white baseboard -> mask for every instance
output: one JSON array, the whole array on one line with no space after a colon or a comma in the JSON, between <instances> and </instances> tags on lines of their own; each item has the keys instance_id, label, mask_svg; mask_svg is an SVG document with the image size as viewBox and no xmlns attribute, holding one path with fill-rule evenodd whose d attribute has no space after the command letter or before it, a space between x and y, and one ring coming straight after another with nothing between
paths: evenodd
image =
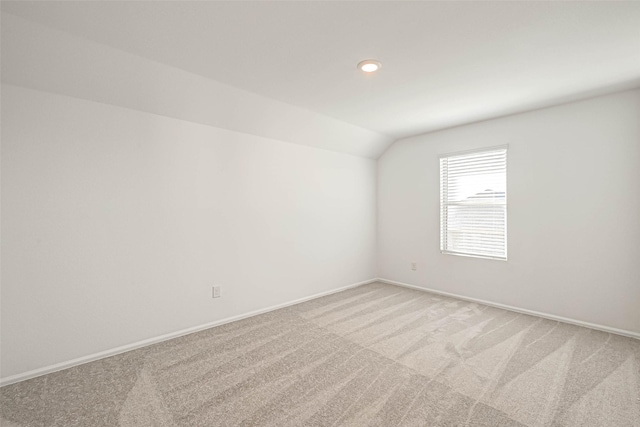
<instances>
[{"instance_id":1,"label":"white baseboard","mask_svg":"<svg viewBox=\"0 0 640 427\"><path fill-rule=\"evenodd\" d=\"M561 322L584 327L633 338L640 339L640 333L601 325L582 321L537 311L525 309L507 305L451 293L428 288L390 280L378 277L377 281L389 284L418 290L432 293L472 302L478 303L511 311L526 314Z\"/></svg>"},{"instance_id":2,"label":"white baseboard","mask_svg":"<svg viewBox=\"0 0 640 427\"><path fill-rule=\"evenodd\" d=\"M64 362L36 369L4 378L0 378L0 387L37 377L115 355L175 338L243 319L251 317L293 305L339 292L374 282L379 279L370 279L365 281L338 288L262 309L204 324L181 330L144 340L78 358Z\"/></svg>"}]
</instances>

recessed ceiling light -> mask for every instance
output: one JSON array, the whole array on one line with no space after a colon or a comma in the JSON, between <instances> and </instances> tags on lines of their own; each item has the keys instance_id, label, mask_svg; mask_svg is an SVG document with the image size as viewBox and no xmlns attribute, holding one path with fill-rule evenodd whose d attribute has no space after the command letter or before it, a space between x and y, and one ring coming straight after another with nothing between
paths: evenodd
<instances>
[{"instance_id":1,"label":"recessed ceiling light","mask_svg":"<svg viewBox=\"0 0 640 427\"><path fill-rule=\"evenodd\" d=\"M357 68L366 73L372 73L376 71L380 68L381 68L381 64L378 60L368 59L370 60L365 60L358 63Z\"/></svg>"}]
</instances>

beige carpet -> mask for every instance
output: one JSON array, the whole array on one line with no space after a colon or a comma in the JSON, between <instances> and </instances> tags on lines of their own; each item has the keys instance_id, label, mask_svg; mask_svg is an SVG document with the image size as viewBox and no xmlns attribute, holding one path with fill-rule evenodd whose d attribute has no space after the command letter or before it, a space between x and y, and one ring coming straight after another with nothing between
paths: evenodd
<instances>
[{"instance_id":1,"label":"beige carpet","mask_svg":"<svg viewBox=\"0 0 640 427\"><path fill-rule=\"evenodd\" d=\"M233 323L2 388L2 426L489 426L640 426L640 341L628 338L381 283L374 283L277 311Z\"/></svg>"}]
</instances>

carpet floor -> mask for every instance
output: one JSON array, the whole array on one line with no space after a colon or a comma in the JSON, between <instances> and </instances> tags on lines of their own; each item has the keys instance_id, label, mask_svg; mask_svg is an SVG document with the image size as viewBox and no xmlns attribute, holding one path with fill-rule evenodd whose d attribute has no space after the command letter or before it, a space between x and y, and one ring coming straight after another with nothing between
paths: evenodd
<instances>
[{"instance_id":1,"label":"carpet floor","mask_svg":"<svg viewBox=\"0 0 640 427\"><path fill-rule=\"evenodd\" d=\"M616 426L640 426L640 341L629 338L415 290L378 283L373 283L279 310L0 388L2 426L297 426Z\"/></svg>"}]
</instances>

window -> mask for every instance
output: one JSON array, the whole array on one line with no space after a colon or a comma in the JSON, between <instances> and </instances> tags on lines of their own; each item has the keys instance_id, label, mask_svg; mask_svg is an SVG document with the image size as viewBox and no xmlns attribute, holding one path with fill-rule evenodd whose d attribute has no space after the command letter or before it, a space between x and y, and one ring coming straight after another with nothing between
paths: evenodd
<instances>
[{"instance_id":1,"label":"window","mask_svg":"<svg viewBox=\"0 0 640 427\"><path fill-rule=\"evenodd\" d=\"M506 236L507 201L506 186L506 169L507 147L498 147L485 150L445 155L440 157L441 233L441 253L507 260Z\"/></svg>"}]
</instances>

